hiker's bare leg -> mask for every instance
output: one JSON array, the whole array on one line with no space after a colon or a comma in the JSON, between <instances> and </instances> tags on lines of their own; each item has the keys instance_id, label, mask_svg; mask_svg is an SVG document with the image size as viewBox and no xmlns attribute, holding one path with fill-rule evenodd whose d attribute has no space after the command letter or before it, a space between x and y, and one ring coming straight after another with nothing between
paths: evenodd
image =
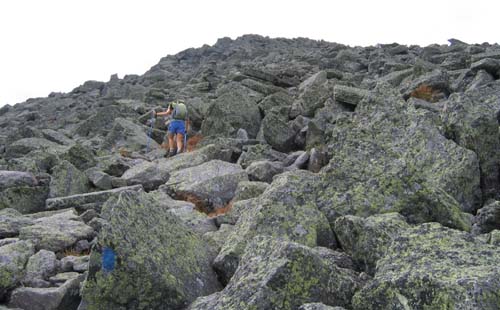
<instances>
[{"instance_id":1,"label":"hiker's bare leg","mask_svg":"<svg viewBox=\"0 0 500 310\"><path fill-rule=\"evenodd\" d=\"M183 150L183 141L184 137L181 133L177 134L176 138L177 142L177 153L181 153Z\"/></svg>"},{"instance_id":2,"label":"hiker's bare leg","mask_svg":"<svg viewBox=\"0 0 500 310\"><path fill-rule=\"evenodd\" d=\"M168 141L169 151L172 152L173 152L174 149L175 151L175 147L174 134L172 133L168 133Z\"/></svg>"}]
</instances>

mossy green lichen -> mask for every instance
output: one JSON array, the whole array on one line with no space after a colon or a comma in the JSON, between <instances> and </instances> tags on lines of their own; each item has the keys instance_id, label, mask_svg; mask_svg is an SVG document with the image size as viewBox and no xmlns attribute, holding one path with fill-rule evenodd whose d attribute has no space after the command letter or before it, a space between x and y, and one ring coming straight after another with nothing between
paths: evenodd
<instances>
[{"instance_id":1,"label":"mossy green lichen","mask_svg":"<svg viewBox=\"0 0 500 310\"><path fill-rule=\"evenodd\" d=\"M183 225L180 220L144 193L124 192L119 197L111 198L103 208L102 216L109 222L103 228L98 238L100 247L111 247L116 253L116 269L107 273L100 270L99 258L96 253L99 249L94 249L89 276L83 288L83 297L87 302L90 309L102 309L103 305L109 308L122 307L129 309L144 309L157 308L174 309L185 306L199 296L212 293L220 287L210 266L210 261L213 254L196 234Z\"/></svg>"}]
</instances>

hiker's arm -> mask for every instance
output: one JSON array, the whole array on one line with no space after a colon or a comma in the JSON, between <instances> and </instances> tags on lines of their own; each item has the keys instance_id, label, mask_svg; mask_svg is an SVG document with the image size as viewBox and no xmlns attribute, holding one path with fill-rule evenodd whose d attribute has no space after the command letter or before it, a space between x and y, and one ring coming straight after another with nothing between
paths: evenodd
<instances>
[{"instance_id":1,"label":"hiker's arm","mask_svg":"<svg viewBox=\"0 0 500 310\"><path fill-rule=\"evenodd\" d=\"M168 115L172 113L172 109L171 111L170 107L166 110L168 111L162 112L158 112L154 114L157 116L164 116Z\"/></svg>"}]
</instances>

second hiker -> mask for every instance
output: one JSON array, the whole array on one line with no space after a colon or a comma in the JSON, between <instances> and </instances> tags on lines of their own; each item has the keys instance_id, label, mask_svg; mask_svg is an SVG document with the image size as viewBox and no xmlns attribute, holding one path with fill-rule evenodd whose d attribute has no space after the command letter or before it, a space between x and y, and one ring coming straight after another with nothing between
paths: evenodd
<instances>
[{"instance_id":1,"label":"second hiker","mask_svg":"<svg viewBox=\"0 0 500 310\"><path fill-rule=\"evenodd\" d=\"M187 112L187 108L185 104L182 100L178 100L169 104L167 111L161 112L156 113L157 116L161 116L172 115L172 119L169 124L168 129L168 137L169 153L167 154L169 157L177 154L182 153L184 145L184 139L186 132Z\"/></svg>"}]
</instances>

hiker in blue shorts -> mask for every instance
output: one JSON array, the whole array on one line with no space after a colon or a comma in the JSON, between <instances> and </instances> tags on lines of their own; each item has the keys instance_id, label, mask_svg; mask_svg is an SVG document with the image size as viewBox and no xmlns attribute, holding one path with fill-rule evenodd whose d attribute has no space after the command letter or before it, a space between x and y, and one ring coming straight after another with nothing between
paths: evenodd
<instances>
[{"instance_id":1,"label":"hiker in blue shorts","mask_svg":"<svg viewBox=\"0 0 500 310\"><path fill-rule=\"evenodd\" d=\"M173 156L177 154L182 153L184 144L184 137L186 133L187 110L185 103L181 100L178 101L170 103L166 112L159 112L155 114L158 116L172 115L172 119L169 125L168 130L168 134L169 150L168 157ZM176 144L177 150L175 147Z\"/></svg>"}]
</instances>

